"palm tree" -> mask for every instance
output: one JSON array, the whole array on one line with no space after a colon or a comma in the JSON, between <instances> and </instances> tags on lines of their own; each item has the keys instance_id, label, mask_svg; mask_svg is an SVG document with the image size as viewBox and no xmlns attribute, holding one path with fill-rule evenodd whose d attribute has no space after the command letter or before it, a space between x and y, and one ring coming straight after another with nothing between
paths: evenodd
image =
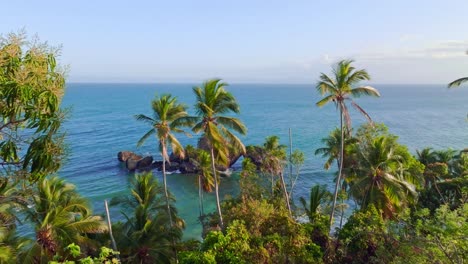
<instances>
[{"instance_id":1,"label":"palm tree","mask_svg":"<svg viewBox=\"0 0 468 264\"><path fill-rule=\"evenodd\" d=\"M337 163L337 167L339 167L340 161L339 156L340 158L341 137L341 133L340 129L337 128L332 131L328 137L324 138L321 139L322 143L326 146L316 149L315 151L315 155L320 155L324 158L327 158L326 163L325 161L324 168L325 170L329 170L335 160Z\"/></svg>"},{"instance_id":2,"label":"palm tree","mask_svg":"<svg viewBox=\"0 0 468 264\"><path fill-rule=\"evenodd\" d=\"M363 210L372 205L383 213L383 217L390 218L403 207L406 205L410 197L416 197L415 186L405 179L405 174L409 168L403 165L403 158L396 154L396 147L393 141L383 135L373 140L369 146L365 147L358 147L357 154L359 164L356 169L350 180L351 182L350 193L357 201Z\"/></svg>"},{"instance_id":3,"label":"palm tree","mask_svg":"<svg viewBox=\"0 0 468 264\"><path fill-rule=\"evenodd\" d=\"M369 74L364 70L357 70L351 65L353 61L351 60L344 60L339 62L333 70L334 76L330 77L322 72L318 81L316 88L324 98L317 102L316 105L321 107L332 101L338 109L340 113L341 149L340 147L340 163L337 182L336 182L332 209L330 215L330 229L332 226L333 219L339 187L342 178L342 174L344 154L344 122L345 120L348 131L351 129L351 120L346 102L349 102L370 121L370 116L357 104L351 99L354 97L358 97L363 95L380 96L379 91L372 87L368 86L353 87L361 82L361 81L370 80Z\"/></svg>"},{"instance_id":4,"label":"palm tree","mask_svg":"<svg viewBox=\"0 0 468 264\"><path fill-rule=\"evenodd\" d=\"M171 219L175 220L175 226L169 220L166 209L166 199L164 190L150 172L142 175L135 175L135 179L132 182L131 195L124 197L115 198L111 201L111 205L120 204L127 210L132 213L128 215L123 213L127 221L122 225L116 225L116 239L119 244L121 254L127 262L144 263L171 263L171 256L174 249L173 246L174 242L181 239L184 223L182 219L178 218L176 209L173 204L174 198L169 194L169 198L172 216Z\"/></svg>"},{"instance_id":5,"label":"palm tree","mask_svg":"<svg viewBox=\"0 0 468 264\"><path fill-rule=\"evenodd\" d=\"M284 195L286 204L290 215L292 215L292 211L290 205L288 192L287 192L283 173L286 162L287 161L286 146L279 143L279 137L274 136L267 137L263 146L264 154L261 167L261 171L265 172L271 176L272 190L272 195L274 190L274 182L275 184L274 176L279 176L280 180L281 187Z\"/></svg>"},{"instance_id":6,"label":"palm tree","mask_svg":"<svg viewBox=\"0 0 468 264\"><path fill-rule=\"evenodd\" d=\"M0 180L0 253L0 263L17 263L13 260L16 259L17 249L21 242L21 240L16 234L16 225L18 209L27 209L28 201L25 197L30 196L27 192L18 190L17 186L19 181L8 177L1 177Z\"/></svg>"},{"instance_id":7,"label":"palm tree","mask_svg":"<svg viewBox=\"0 0 468 264\"><path fill-rule=\"evenodd\" d=\"M162 164L163 180L166 203L167 210L171 225L173 224L169 203L169 198L167 189L166 172L166 161L170 162L167 147L168 143L171 147L174 154L182 158L183 158L185 154L182 146L173 133L174 132L183 133L182 127L187 126L191 126L193 121L193 117L188 116L187 110L187 106L177 102L177 98L167 94L160 97L156 95L151 104L153 112L153 116L151 117L141 114L134 116L139 121L145 122L150 125L151 129L141 137L136 146L141 146L150 135L155 135L159 144L159 149L163 160Z\"/></svg>"},{"instance_id":8,"label":"palm tree","mask_svg":"<svg viewBox=\"0 0 468 264\"><path fill-rule=\"evenodd\" d=\"M212 172L211 167L211 158L209 153L201 149L197 153L196 157L190 161L197 167L199 195L199 201L200 217L204 216L203 193L206 192L211 192L214 185Z\"/></svg>"},{"instance_id":9,"label":"palm tree","mask_svg":"<svg viewBox=\"0 0 468 264\"><path fill-rule=\"evenodd\" d=\"M198 123L191 129L196 133L203 132L203 136L206 137L209 147L211 159L211 165L214 178L216 200L220 226L224 227L220 203L218 178L215 165L216 161L227 165L230 149L239 151L245 154L245 147L238 137L231 132L230 129L240 134L246 134L247 129L241 121L237 118L223 115L231 112L236 113L240 113L240 108L233 95L224 89L228 85L217 79L213 79L206 82L200 87L194 87L193 90L196 96L196 101L195 108L199 118Z\"/></svg>"},{"instance_id":10,"label":"palm tree","mask_svg":"<svg viewBox=\"0 0 468 264\"><path fill-rule=\"evenodd\" d=\"M63 253L65 248L71 243L75 243L83 245L92 245L93 243L86 236L86 234L99 233L107 232L107 226L101 217L92 215L88 200L80 196L76 191L74 186L57 177L41 179L37 186L37 193L32 196L32 204L26 212L27 218L35 224L36 240L24 249L22 256L24 263L32 263L32 259L41 260L52 260L53 255Z\"/></svg>"},{"instance_id":11,"label":"palm tree","mask_svg":"<svg viewBox=\"0 0 468 264\"><path fill-rule=\"evenodd\" d=\"M303 197L300 197L300 201L308 217L310 222L313 222L321 212L322 208L320 207L326 205L329 201L331 197L331 194L327 189L326 185L316 185L310 188L310 200L308 205L306 201Z\"/></svg>"}]
</instances>

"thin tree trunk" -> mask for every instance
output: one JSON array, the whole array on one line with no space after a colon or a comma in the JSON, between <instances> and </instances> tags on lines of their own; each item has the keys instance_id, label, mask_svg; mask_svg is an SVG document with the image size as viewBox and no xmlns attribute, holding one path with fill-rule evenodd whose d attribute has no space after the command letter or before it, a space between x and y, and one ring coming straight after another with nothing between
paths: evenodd
<instances>
[{"instance_id":1,"label":"thin tree trunk","mask_svg":"<svg viewBox=\"0 0 468 264\"><path fill-rule=\"evenodd\" d=\"M290 204L289 197L286 187L284 179L283 172L280 172L280 177L281 183L283 190L287 207L289 212L289 214L292 218L292 212Z\"/></svg>"},{"instance_id":2,"label":"thin tree trunk","mask_svg":"<svg viewBox=\"0 0 468 264\"><path fill-rule=\"evenodd\" d=\"M289 169L289 178L291 186L291 190L290 195L292 192L292 187L293 181L292 177L293 173L292 162L292 135L291 128L289 128L289 163L288 161Z\"/></svg>"},{"instance_id":3,"label":"thin tree trunk","mask_svg":"<svg viewBox=\"0 0 468 264\"><path fill-rule=\"evenodd\" d=\"M171 211L169 202L169 198L167 189L166 172L166 165L165 167L166 160L165 156L166 158L165 152L166 154L166 148L164 140L162 143L162 149L163 147L162 154L163 163L162 161L163 182L165 194L165 197L168 215L169 215L170 224L171 228L173 227L173 223Z\"/></svg>"},{"instance_id":4,"label":"thin tree trunk","mask_svg":"<svg viewBox=\"0 0 468 264\"><path fill-rule=\"evenodd\" d=\"M271 177L271 196L273 199L274 193L274 176L272 172Z\"/></svg>"},{"instance_id":5,"label":"thin tree trunk","mask_svg":"<svg viewBox=\"0 0 468 264\"><path fill-rule=\"evenodd\" d=\"M199 211L200 217L202 217L204 213L202 200L202 182L201 175L198 176L199 193Z\"/></svg>"},{"instance_id":6,"label":"thin tree trunk","mask_svg":"<svg viewBox=\"0 0 468 264\"><path fill-rule=\"evenodd\" d=\"M113 235L111 222L110 218L110 214L109 212L107 200L105 200L105 207L107 218L107 220L109 231L110 236L113 248L114 251L118 251L117 248L117 246Z\"/></svg>"},{"instance_id":7,"label":"thin tree trunk","mask_svg":"<svg viewBox=\"0 0 468 264\"><path fill-rule=\"evenodd\" d=\"M434 176L434 185L437 191L444 203L444 204L448 204L447 203L446 199L445 199L440 191L440 189L438 187L437 180Z\"/></svg>"},{"instance_id":8,"label":"thin tree trunk","mask_svg":"<svg viewBox=\"0 0 468 264\"><path fill-rule=\"evenodd\" d=\"M340 185L342 173L343 164L344 150L344 140L343 119L343 114L341 106L340 108L340 120L341 140L340 159L340 163L338 177L336 182L334 196L332 208L330 215L329 224L330 230L332 229L333 219L336 206L338 191Z\"/></svg>"},{"instance_id":9,"label":"thin tree trunk","mask_svg":"<svg viewBox=\"0 0 468 264\"><path fill-rule=\"evenodd\" d=\"M162 144L162 148L163 148L162 152L162 156L163 162L162 164L163 180L165 195L167 210L170 222L170 228L174 228L173 222L172 215L169 202L169 198L168 194L166 176L166 169L165 165L166 161L166 154L167 152L165 142L163 139ZM174 237L172 240L174 256L176 263L178 263L178 257L175 240L174 241Z\"/></svg>"},{"instance_id":10,"label":"thin tree trunk","mask_svg":"<svg viewBox=\"0 0 468 264\"><path fill-rule=\"evenodd\" d=\"M215 166L215 162L214 151L213 147L210 148L211 154L210 152L211 156L212 168L214 177L215 187L215 191L217 207L219 218L220 225L221 229L224 229L224 225L223 221L221 208L220 203L219 194L219 190L218 179Z\"/></svg>"},{"instance_id":11,"label":"thin tree trunk","mask_svg":"<svg viewBox=\"0 0 468 264\"><path fill-rule=\"evenodd\" d=\"M340 228L341 230L344 216L345 207L343 206L344 202L344 199L342 199L341 213L340 220Z\"/></svg>"}]
</instances>

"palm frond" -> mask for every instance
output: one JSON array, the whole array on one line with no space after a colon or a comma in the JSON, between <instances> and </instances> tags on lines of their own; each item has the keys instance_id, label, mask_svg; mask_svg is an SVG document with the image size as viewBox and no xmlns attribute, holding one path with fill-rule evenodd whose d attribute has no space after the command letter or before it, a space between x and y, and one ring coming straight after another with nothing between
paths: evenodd
<instances>
[{"instance_id":1,"label":"palm frond","mask_svg":"<svg viewBox=\"0 0 468 264\"><path fill-rule=\"evenodd\" d=\"M380 94L378 90L370 86L362 86L364 87L360 87L352 89L351 90L351 94L355 97L359 97L363 95L373 96L378 97L380 97Z\"/></svg>"},{"instance_id":2,"label":"palm frond","mask_svg":"<svg viewBox=\"0 0 468 264\"><path fill-rule=\"evenodd\" d=\"M372 124L373 122L371 118L367 112L361 107L356 103L353 101L351 101L352 106L360 112L368 121L368 122Z\"/></svg>"},{"instance_id":3,"label":"palm frond","mask_svg":"<svg viewBox=\"0 0 468 264\"><path fill-rule=\"evenodd\" d=\"M158 122L156 120L152 118L142 114L139 114L134 116L137 121L140 121L148 124L152 126L156 123Z\"/></svg>"},{"instance_id":4,"label":"palm frond","mask_svg":"<svg viewBox=\"0 0 468 264\"><path fill-rule=\"evenodd\" d=\"M137 143L137 147L141 147L147 139L151 136L156 133L156 130L155 129L151 129L146 133L139 139Z\"/></svg>"},{"instance_id":5,"label":"palm frond","mask_svg":"<svg viewBox=\"0 0 468 264\"><path fill-rule=\"evenodd\" d=\"M329 95L323 98L316 103L316 106L321 107L330 102L331 101L335 103L336 103L336 96L334 94L330 94L332 95Z\"/></svg>"},{"instance_id":6,"label":"palm frond","mask_svg":"<svg viewBox=\"0 0 468 264\"><path fill-rule=\"evenodd\" d=\"M448 84L448 88L451 88L458 87L462 84L466 82L468 82L468 77L462 77L464 78L460 78Z\"/></svg>"},{"instance_id":7,"label":"palm frond","mask_svg":"<svg viewBox=\"0 0 468 264\"><path fill-rule=\"evenodd\" d=\"M218 123L228 128L232 129L237 132L243 135L244 135L247 133L247 129L243 123L238 119L233 117L230 117L218 116L216 119Z\"/></svg>"}]
</instances>

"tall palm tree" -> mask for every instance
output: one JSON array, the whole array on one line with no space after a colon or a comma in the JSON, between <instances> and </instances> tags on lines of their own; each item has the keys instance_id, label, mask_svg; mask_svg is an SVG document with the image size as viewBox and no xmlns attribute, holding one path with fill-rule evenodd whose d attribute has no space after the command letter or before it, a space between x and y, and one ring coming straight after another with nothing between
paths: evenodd
<instances>
[{"instance_id":1,"label":"tall palm tree","mask_svg":"<svg viewBox=\"0 0 468 264\"><path fill-rule=\"evenodd\" d=\"M267 137L263 146L264 155L261 167L261 171L265 172L271 176L272 190L272 195L274 190L274 182L275 184L274 176L279 176L281 186L285 199L286 205L291 216L292 212L289 200L289 195L287 191L284 179L284 175L283 171L287 161L286 146L279 143L279 137L273 136Z\"/></svg>"},{"instance_id":2,"label":"tall palm tree","mask_svg":"<svg viewBox=\"0 0 468 264\"><path fill-rule=\"evenodd\" d=\"M174 199L170 194L169 196L172 218L175 222L175 226L170 222L166 210L166 201L164 190L150 172L142 175L135 175L135 179L132 182L131 195L124 197L115 198L110 202L113 204L121 204L126 209L132 213L128 215L123 213L127 221L122 225L115 226L117 236L116 236L121 254L125 261L139 263L171 263L174 241L180 240L184 226L183 220L178 218L176 209L173 204Z\"/></svg>"},{"instance_id":3,"label":"tall palm tree","mask_svg":"<svg viewBox=\"0 0 468 264\"><path fill-rule=\"evenodd\" d=\"M173 133L174 132L183 133L182 127L187 126L191 126L193 121L192 117L188 116L186 105L177 102L177 98L168 94L157 96L152 100L151 104L153 112L153 116L151 117L141 114L134 116L139 121L145 122L150 125L151 129L141 137L136 146L141 146L150 136L155 135L159 145L159 149L163 160L162 165L163 181L166 203L167 210L171 225L173 224L169 203L169 198L167 189L166 172L166 162L170 162L168 151L168 144L170 145L174 154L182 158L183 158L185 154L182 146Z\"/></svg>"},{"instance_id":4,"label":"tall palm tree","mask_svg":"<svg viewBox=\"0 0 468 264\"><path fill-rule=\"evenodd\" d=\"M330 214L330 228L332 227L333 219L339 187L342 177L344 153L344 122L345 120L348 131L351 129L351 121L348 109L347 102L348 102L367 118L370 122L370 116L357 104L353 101L353 97L359 97L363 95L380 96L380 94L377 89L369 86L365 86L353 87L360 83L361 81L370 80L369 74L364 70L357 70L351 65L353 61L351 60L341 60L333 69L334 76L330 77L322 72L319 78L319 81L316 86L317 91L323 96L326 96L315 104L320 107L321 107L332 101L339 111L340 115L341 144L340 153L340 163L337 182L336 182L332 210Z\"/></svg>"},{"instance_id":5,"label":"tall palm tree","mask_svg":"<svg viewBox=\"0 0 468 264\"><path fill-rule=\"evenodd\" d=\"M410 199L416 196L415 186L405 179L406 170L410 170L403 163L403 157L396 154L396 147L392 140L384 136L375 138L372 143L366 147L358 147L357 154L359 164L350 179L351 183L350 194L355 198L362 209L366 209L371 205L383 212L384 218L391 218L407 204Z\"/></svg>"},{"instance_id":6,"label":"tall palm tree","mask_svg":"<svg viewBox=\"0 0 468 264\"><path fill-rule=\"evenodd\" d=\"M67 246L72 243L76 243L82 245L90 245L94 244L84 235L94 233L102 233L107 231L107 226L101 217L92 215L88 200L80 196L76 191L74 186L57 177L42 179L37 186L37 193L33 195L32 200L33 204L26 210L27 219L35 223L36 240L23 250L22 259L24 263L32 263L32 259L41 260L51 260L55 254L62 254Z\"/></svg>"},{"instance_id":7,"label":"tall palm tree","mask_svg":"<svg viewBox=\"0 0 468 264\"><path fill-rule=\"evenodd\" d=\"M223 115L230 113L240 113L239 105L232 94L225 90L227 84L218 79L207 80L201 87L193 87L196 98L195 108L199 118L198 123L191 129L196 133L203 132L203 136L206 137L209 147L211 159L211 165L214 178L216 200L220 226L224 228L219 196L219 187L218 176L216 170L216 162L228 165L229 151L236 150L245 153L245 147L241 141L230 129L240 134L246 134L247 130L243 123L238 118Z\"/></svg>"}]
</instances>

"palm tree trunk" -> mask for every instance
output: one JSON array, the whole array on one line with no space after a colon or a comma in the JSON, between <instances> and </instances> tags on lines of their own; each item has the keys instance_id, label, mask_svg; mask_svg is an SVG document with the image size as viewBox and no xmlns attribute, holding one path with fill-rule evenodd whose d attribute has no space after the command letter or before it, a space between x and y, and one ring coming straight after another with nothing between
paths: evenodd
<instances>
[{"instance_id":1,"label":"palm tree trunk","mask_svg":"<svg viewBox=\"0 0 468 264\"><path fill-rule=\"evenodd\" d=\"M166 148L165 143L166 142L162 141L162 147L163 149L161 154L162 154L163 163L162 161L163 182L165 194L165 197L168 215L169 217L171 229L173 227L173 223L170 206L169 201L168 193L167 189L166 172L166 165L165 167L166 159Z\"/></svg>"},{"instance_id":2,"label":"palm tree trunk","mask_svg":"<svg viewBox=\"0 0 468 264\"><path fill-rule=\"evenodd\" d=\"M162 156L163 162L162 164L163 180L165 195L167 210L170 222L170 228L174 228L173 221L169 202L169 198L167 189L166 172L166 167L165 167L167 151L164 139L161 143L162 143L162 148L163 148L162 152ZM172 240L174 256L176 263L178 263L178 257L175 240L174 241L174 237Z\"/></svg>"},{"instance_id":3,"label":"palm tree trunk","mask_svg":"<svg viewBox=\"0 0 468 264\"><path fill-rule=\"evenodd\" d=\"M285 183L284 178L283 172L280 172L281 185L282 185L283 190L287 207L289 212L289 214L292 218L292 212L290 204L289 197L286 187Z\"/></svg>"},{"instance_id":4,"label":"palm tree trunk","mask_svg":"<svg viewBox=\"0 0 468 264\"><path fill-rule=\"evenodd\" d=\"M292 177L293 177L292 157L292 135L291 128L289 128L289 158L288 162L289 168L289 178L291 186L290 195L290 197L292 197L293 181Z\"/></svg>"},{"instance_id":5,"label":"palm tree trunk","mask_svg":"<svg viewBox=\"0 0 468 264\"><path fill-rule=\"evenodd\" d=\"M340 121L341 139L340 158L339 171L337 180L335 185L335 189L333 202L332 209L330 215L329 226L330 230L332 229L333 219L336 206L338 191L340 185L342 173L343 166L344 148L344 139L343 118L343 111L341 107L340 108Z\"/></svg>"},{"instance_id":6,"label":"palm tree trunk","mask_svg":"<svg viewBox=\"0 0 468 264\"><path fill-rule=\"evenodd\" d=\"M199 213L200 217L202 217L204 213L203 212L202 194L202 182L201 175L198 176L199 193Z\"/></svg>"},{"instance_id":7,"label":"palm tree trunk","mask_svg":"<svg viewBox=\"0 0 468 264\"><path fill-rule=\"evenodd\" d=\"M271 177L271 196L273 199L274 193L274 176L272 172Z\"/></svg>"},{"instance_id":8,"label":"palm tree trunk","mask_svg":"<svg viewBox=\"0 0 468 264\"><path fill-rule=\"evenodd\" d=\"M219 219L221 229L224 229L224 225L222 216L221 205L220 207L219 191L218 178L216 172L215 163L214 150L212 146L210 149L211 160L212 164L212 168L214 177L215 189L216 200Z\"/></svg>"},{"instance_id":9,"label":"palm tree trunk","mask_svg":"<svg viewBox=\"0 0 468 264\"><path fill-rule=\"evenodd\" d=\"M112 246L114 251L117 251L116 241L115 241L112 230L112 225L111 223L109 210L107 200L104 200L105 204L105 208L107 217L107 222L109 230L110 238L111 238Z\"/></svg>"},{"instance_id":10,"label":"palm tree trunk","mask_svg":"<svg viewBox=\"0 0 468 264\"><path fill-rule=\"evenodd\" d=\"M342 199L341 213L340 220L340 230L342 227L343 222L345 207L343 206L344 202L344 199Z\"/></svg>"}]
</instances>

